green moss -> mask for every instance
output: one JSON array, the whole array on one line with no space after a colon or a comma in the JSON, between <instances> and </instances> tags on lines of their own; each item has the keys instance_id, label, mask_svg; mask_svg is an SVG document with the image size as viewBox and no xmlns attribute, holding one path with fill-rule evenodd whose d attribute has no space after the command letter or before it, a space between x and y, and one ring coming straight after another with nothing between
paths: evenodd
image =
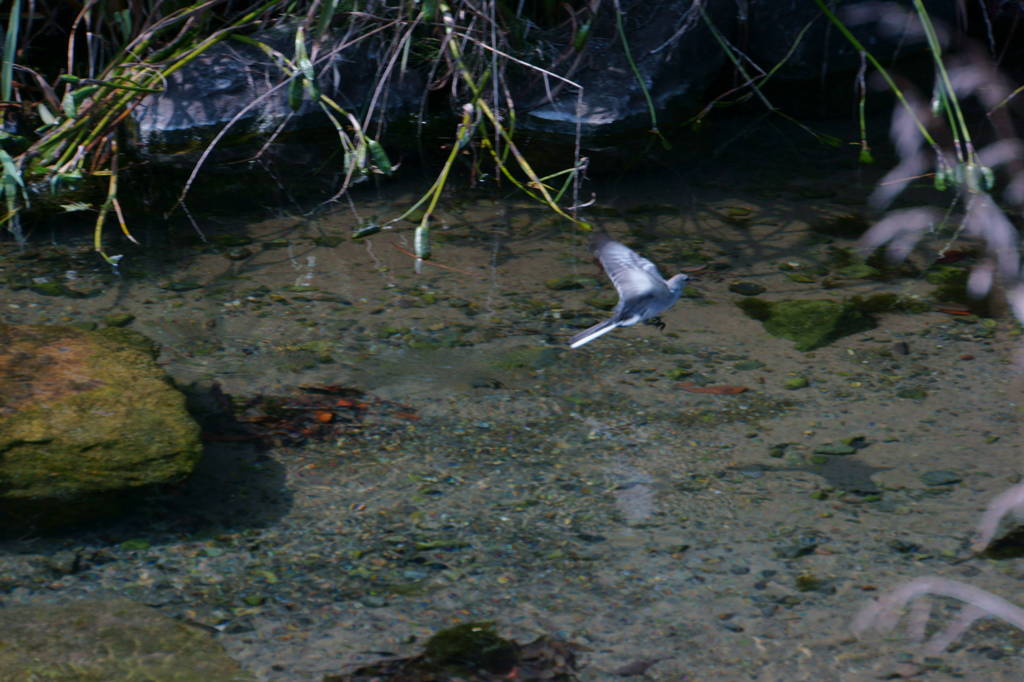
<instances>
[{"instance_id":1,"label":"green moss","mask_svg":"<svg viewBox=\"0 0 1024 682\"><path fill-rule=\"evenodd\" d=\"M789 379L784 382L784 388L788 390L796 390L807 387L809 385L809 381L806 377L798 376Z\"/></svg>"},{"instance_id":2,"label":"green moss","mask_svg":"<svg viewBox=\"0 0 1024 682\"><path fill-rule=\"evenodd\" d=\"M125 327L135 320L135 315L128 313L116 313L104 317L103 323L108 327Z\"/></svg>"},{"instance_id":3,"label":"green moss","mask_svg":"<svg viewBox=\"0 0 1024 682\"><path fill-rule=\"evenodd\" d=\"M851 279L870 279L879 277L882 273L877 269L865 263L853 263L837 270L836 274L841 277Z\"/></svg>"},{"instance_id":4,"label":"green moss","mask_svg":"<svg viewBox=\"0 0 1024 682\"><path fill-rule=\"evenodd\" d=\"M112 512L125 492L180 480L191 472L200 456L199 428L186 411L184 396L172 386L164 371L154 364L155 344L141 334L128 329L110 328L88 333L68 327L0 326L0 337L8 348L28 358L22 376L0 381L0 396L6 396L8 410L0 420L0 531L19 526L55 527ZM26 390L44 391L45 399L28 399ZM61 348L61 363L49 362L54 347Z\"/></svg>"},{"instance_id":5,"label":"green moss","mask_svg":"<svg viewBox=\"0 0 1024 682\"><path fill-rule=\"evenodd\" d=\"M3 680L32 680L94 682L114 680L153 680L247 682L256 679L226 655L222 646L207 633L161 614L155 609L123 599L75 601L59 605L42 604L10 606L0 611L0 667Z\"/></svg>"},{"instance_id":6,"label":"green moss","mask_svg":"<svg viewBox=\"0 0 1024 682\"><path fill-rule=\"evenodd\" d=\"M826 299L767 302L752 298L737 301L737 305L753 318L763 321L766 331L773 335L793 340L798 350L807 351L824 346L843 336L874 328L875 323L869 316L861 312L852 301L835 301Z\"/></svg>"},{"instance_id":7,"label":"green moss","mask_svg":"<svg viewBox=\"0 0 1024 682\"><path fill-rule=\"evenodd\" d=\"M936 265L925 274L925 280L937 287L931 293L936 300L964 303L968 302L966 286L969 273L967 269L955 266L945 265Z\"/></svg>"},{"instance_id":8,"label":"green moss","mask_svg":"<svg viewBox=\"0 0 1024 682\"><path fill-rule=\"evenodd\" d=\"M72 290L62 283L56 282L29 283L28 288L32 291L41 295L59 297L82 298L88 295Z\"/></svg>"},{"instance_id":9,"label":"green moss","mask_svg":"<svg viewBox=\"0 0 1024 682\"><path fill-rule=\"evenodd\" d=\"M154 359L159 355L160 345L148 337L134 330L128 329L118 326L111 326L97 331L96 334L101 337L106 339L112 343L130 347L141 352Z\"/></svg>"},{"instance_id":10,"label":"green moss","mask_svg":"<svg viewBox=\"0 0 1024 682\"><path fill-rule=\"evenodd\" d=\"M771 302L758 298L749 298L736 301L736 305L745 313L750 317L756 320L765 321L771 317L773 305Z\"/></svg>"},{"instance_id":11,"label":"green moss","mask_svg":"<svg viewBox=\"0 0 1024 682\"><path fill-rule=\"evenodd\" d=\"M513 668L518 658L518 648L515 643L500 637L494 632L494 624L490 622L461 624L438 632L427 642L425 649L426 657L434 664L440 666L462 668L470 670L501 671Z\"/></svg>"}]
</instances>

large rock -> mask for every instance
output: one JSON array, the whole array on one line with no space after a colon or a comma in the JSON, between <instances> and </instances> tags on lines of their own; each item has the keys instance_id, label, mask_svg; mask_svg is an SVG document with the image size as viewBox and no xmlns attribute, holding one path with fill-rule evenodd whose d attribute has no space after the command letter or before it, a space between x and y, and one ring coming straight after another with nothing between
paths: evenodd
<instances>
[{"instance_id":1,"label":"large rock","mask_svg":"<svg viewBox=\"0 0 1024 682\"><path fill-rule=\"evenodd\" d=\"M859 309L855 301L836 301L827 299L768 301L758 298L750 298L736 301L737 306L751 317L763 322L766 331L775 336L793 340L798 351L809 351L827 345L841 337L874 328L876 324L874 320Z\"/></svg>"},{"instance_id":2,"label":"large rock","mask_svg":"<svg viewBox=\"0 0 1024 682\"><path fill-rule=\"evenodd\" d=\"M221 646L207 633L163 615L152 609L121 598L107 601L90 600L61 605L31 605L9 606L0 611L0 680L45 680L49 682L77 682L121 680L156 680L183 682L249 682L256 679L225 654Z\"/></svg>"},{"instance_id":3,"label":"large rock","mask_svg":"<svg viewBox=\"0 0 1024 682\"><path fill-rule=\"evenodd\" d=\"M210 47L188 64L168 77L161 92L146 96L133 111L133 119L141 150L149 154L186 148L201 149L228 123L233 124L227 142L238 142L254 135L268 135L281 128L286 131L322 129L335 138L333 126L318 104L305 95L297 111L292 110L288 102L287 74L277 62L257 47L239 42L225 40ZM321 92L348 111L360 116L373 95L379 69L386 58L387 43L378 37L361 40L341 50L351 36L340 32L326 40L314 66ZM378 103L378 114L392 119L416 109L425 84L418 72L409 70L389 80L388 95ZM291 58L295 50L295 31L285 27L255 34L250 37Z\"/></svg>"},{"instance_id":4,"label":"large rock","mask_svg":"<svg viewBox=\"0 0 1024 682\"><path fill-rule=\"evenodd\" d=\"M629 45L628 57L619 34L615 4L605 3L594 18L590 34L582 54L575 52L572 43L574 36L568 33L550 39L572 57L563 63L573 65L565 75L583 87L577 113L577 89L549 78L546 87L539 73L527 72L523 82L515 84L518 108L527 110L527 116L520 116L518 124L522 129L573 137L578 120L583 138L597 138L646 130L652 126L644 88L651 97L661 125L666 127L682 118L691 116L707 103L707 90L726 62L726 55L719 47L691 0L674 0L653 3L642 0L621 0L622 22ZM736 8L729 3L707 3L705 10L718 29L728 36L735 31ZM637 69L643 88L630 64L630 56Z\"/></svg>"},{"instance_id":5,"label":"large rock","mask_svg":"<svg viewBox=\"0 0 1024 682\"><path fill-rule=\"evenodd\" d=\"M24 326L0 324L0 531L26 532L55 529L75 521L86 521L114 511L126 492L180 480L191 472L201 453L199 427L185 410L185 399L156 364L153 343L136 332L119 328L92 332L62 326Z\"/></svg>"}]
</instances>

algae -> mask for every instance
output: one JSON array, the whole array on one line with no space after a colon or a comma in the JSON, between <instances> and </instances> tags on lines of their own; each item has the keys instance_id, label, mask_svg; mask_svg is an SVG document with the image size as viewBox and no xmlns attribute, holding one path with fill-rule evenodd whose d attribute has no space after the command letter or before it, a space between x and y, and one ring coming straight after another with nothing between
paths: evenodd
<instances>
[{"instance_id":1,"label":"algae","mask_svg":"<svg viewBox=\"0 0 1024 682\"><path fill-rule=\"evenodd\" d=\"M800 351L808 351L825 346L841 337L874 328L876 324L871 317L861 311L853 301L837 301L826 299L800 300L789 300L769 302L756 298L742 299L736 303L748 316L763 322L766 330L772 335L793 340Z\"/></svg>"}]
</instances>

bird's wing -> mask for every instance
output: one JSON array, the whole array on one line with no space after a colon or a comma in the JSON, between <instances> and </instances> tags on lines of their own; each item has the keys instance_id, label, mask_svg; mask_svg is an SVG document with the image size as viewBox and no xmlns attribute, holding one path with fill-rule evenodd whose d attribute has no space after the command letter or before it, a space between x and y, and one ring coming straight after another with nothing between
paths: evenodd
<instances>
[{"instance_id":1,"label":"bird's wing","mask_svg":"<svg viewBox=\"0 0 1024 682\"><path fill-rule=\"evenodd\" d=\"M594 237L592 251L601 263L621 298L630 298L647 294L658 288L664 281L654 264L636 253L624 245L611 239L607 235L599 234Z\"/></svg>"}]
</instances>

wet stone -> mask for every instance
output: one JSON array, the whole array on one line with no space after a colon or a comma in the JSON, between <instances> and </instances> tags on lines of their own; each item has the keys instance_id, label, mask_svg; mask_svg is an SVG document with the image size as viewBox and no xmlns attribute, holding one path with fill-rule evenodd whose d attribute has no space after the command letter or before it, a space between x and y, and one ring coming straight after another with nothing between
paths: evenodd
<instances>
[{"instance_id":1,"label":"wet stone","mask_svg":"<svg viewBox=\"0 0 1024 682\"><path fill-rule=\"evenodd\" d=\"M250 249L243 247L235 247L227 250L224 255L230 260L238 261L248 259L253 253Z\"/></svg>"},{"instance_id":2,"label":"wet stone","mask_svg":"<svg viewBox=\"0 0 1024 682\"><path fill-rule=\"evenodd\" d=\"M874 328L875 322L869 317L860 312L851 301L817 300L791 300L771 302L756 298L738 300L736 304L750 317L763 321L767 333L795 341L797 350L808 351L824 346L841 337Z\"/></svg>"},{"instance_id":3,"label":"wet stone","mask_svg":"<svg viewBox=\"0 0 1024 682\"><path fill-rule=\"evenodd\" d=\"M339 246L344 241L344 237L336 235L324 235L313 238L313 243L317 246L332 248Z\"/></svg>"},{"instance_id":4,"label":"wet stone","mask_svg":"<svg viewBox=\"0 0 1024 682\"><path fill-rule=\"evenodd\" d=\"M932 487L953 485L962 481L962 476L952 471L946 470L933 470L921 474L920 479L926 485Z\"/></svg>"},{"instance_id":5,"label":"wet stone","mask_svg":"<svg viewBox=\"0 0 1024 682\"><path fill-rule=\"evenodd\" d=\"M856 454L857 448L852 445L841 443L825 443L814 448L813 452L816 454L829 455L838 455L840 456Z\"/></svg>"},{"instance_id":6,"label":"wet stone","mask_svg":"<svg viewBox=\"0 0 1024 682\"><path fill-rule=\"evenodd\" d=\"M135 315L127 313L120 313L116 314L112 314L104 317L103 322L106 327L125 327L135 320Z\"/></svg>"},{"instance_id":7,"label":"wet stone","mask_svg":"<svg viewBox=\"0 0 1024 682\"><path fill-rule=\"evenodd\" d=\"M30 290L40 295L57 297L84 298L87 294L75 291L71 289L62 283L56 282L43 282L39 283L34 283L28 286Z\"/></svg>"},{"instance_id":8,"label":"wet stone","mask_svg":"<svg viewBox=\"0 0 1024 682\"><path fill-rule=\"evenodd\" d=\"M756 283L748 282L735 282L729 285L729 291L738 294L745 296L756 296L766 291L766 287Z\"/></svg>"},{"instance_id":9,"label":"wet stone","mask_svg":"<svg viewBox=\"0 0 1024 682\"><path fill-rule=\"evenodd\" d=\"M557 291L597 287L598 283L596 279L592 277L579 275L567 275L565 276L550 279L545 282L546 288Z\"/></svg>"},{"instance_id":10,"label":"wet stone","mask_svg":"<svg viewBox=\"0 0 1024 682\"><path fill-rule=\"evenodd\" d=\"M912 387L899 390L896 395L900 398L914 400L922 400L927 397L927 393L924 389L917 387Z\"/></svg>"}]
</instances>

